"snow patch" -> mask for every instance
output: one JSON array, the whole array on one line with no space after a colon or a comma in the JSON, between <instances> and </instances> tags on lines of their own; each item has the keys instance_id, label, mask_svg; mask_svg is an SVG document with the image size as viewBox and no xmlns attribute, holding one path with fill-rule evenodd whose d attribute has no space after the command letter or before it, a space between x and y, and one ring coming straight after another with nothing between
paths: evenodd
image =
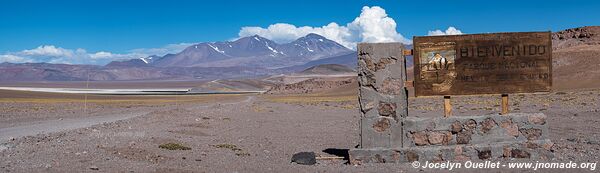
<instances>
[{"instance_id":1,"label":"snow patch","mask_svg":"<svg viewBox=\"0 0 600 173\"><path fill-rule=\"evenodd\" d=\"M278 53L278 51L274 49L270 46L269 47L268 42L265 42L265 44L269 50L270 49L273 53Z\"/></svg>"},{"instance_id":2,"label":"snow patch","mask_svg":"<svg viewBox=\"0 0 600 173\"><path fill-rule=\"evenodd\" d=\"M221 50L219 50L219 48L215 46L211 45L213 44L208 44L210 47L216 51L224 54L225 52Z\"/></svg>"},{"instance_id":3,"label":"snow patch","mask_svg":"<svg viewBox=\"0 0 600 173\"><path fill-rule=\"evenodd\" d=\"M148 64L149 62L144 58L140 58L144 63ZM151 58L150 57L150 59L151 59Z\"/></svg>"},{"instance_id":4,"label":"snow patch","mask_svg":"<svg viewBox=\"0 0 600 173\"><path fill-rule=\"evenodd\" d=\"M321 42L323 42L323 39L317 39Z\"/></svg>"}]
</instances>

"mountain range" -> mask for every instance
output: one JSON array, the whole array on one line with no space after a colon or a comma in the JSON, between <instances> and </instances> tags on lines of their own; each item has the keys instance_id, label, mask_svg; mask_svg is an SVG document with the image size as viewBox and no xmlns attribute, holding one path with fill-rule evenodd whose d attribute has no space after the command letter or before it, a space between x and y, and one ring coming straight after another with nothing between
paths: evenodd
<instances>
[{"instance_id":1,"label":"mountain range","mask_svg":"<svg viewBox=\"0 0 600 173\"><path fill-rule=\"evenodd\" d=\"M152 57L144 58L150 65L160 67L225 67L242 66L259 67L272 69L304 64L312 61L353 53L353 51L335 42L317 34L309 34L289 43L279 44L275 42L257 35L241 38L232 42L201 43L193 45L176 54L169 54L162 57Z\"/></svg>"},{"instance_id":2,"label":"mountain range","mask_svg":"<svg viewBox=\"0 0 600 173\"><path fill-rule=\"evenodd\" d=\"M356 52L322 36L312 33L288 43L280 44L263 37L256 35L241 38L234 41L214 42L209 42L194 44L175 54L169 54L162 56L155 55L122 61L113 61L103 66L91 65L76 65L41 63L0 63L0 81L64 81L93 80L159 80L212 79L250 77L295 72L314 66L324 64L339 64L354 68L356 64Z\"/></svg>"}]
</instances>

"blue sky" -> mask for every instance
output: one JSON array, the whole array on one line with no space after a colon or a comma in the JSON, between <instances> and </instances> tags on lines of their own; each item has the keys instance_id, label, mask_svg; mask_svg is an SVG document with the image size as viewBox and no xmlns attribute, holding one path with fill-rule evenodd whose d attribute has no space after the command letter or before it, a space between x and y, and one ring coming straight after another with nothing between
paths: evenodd
<instances>
[{"instance_id":1,"label":"blue sky","mask_svg":"<svg viewBox=\"0 0 600 173\"><path fill-rule=\"evenodd\" d=\"M414 36L428 35L430 31L439 30L444 31L449 27L454 27L464 33L506 32L519 31L556 31L568 28L593 25L600 25L600 1L561 1L543 0L526 1L522 0L488 1L451 1L353 0L333 1L327 0L275 1L155 1L107 0L103 1L87 0L60 1L4 0L0 6L0 54L19 56L25 55L19 51L30 50L46 45L47 50L60 48L73 54L94 54L98 53L123 54L148 51L153 49L181 47L198 42L230 40L240 37L242 27L251 26L266 28L270 25L280 23L290 24L296 26L322 27L334 22L343 28L359 16L364 6L378 6L385 10L385 14L396 23L395 31L406 39L410 39ZM382 35L382 37L391 36L394 41L402 40L392 33ZM348 44L369 39L354 37ZM272 39L277 40L288 40L292 38L279 37L275 34ZM375 37L374 41L383 40Z\"/></svg>"}]
</instances>

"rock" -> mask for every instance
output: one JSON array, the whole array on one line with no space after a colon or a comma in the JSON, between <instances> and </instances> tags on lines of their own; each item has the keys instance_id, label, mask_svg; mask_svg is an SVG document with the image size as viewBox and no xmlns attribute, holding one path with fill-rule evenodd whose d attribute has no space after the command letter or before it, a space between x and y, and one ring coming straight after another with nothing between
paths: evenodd
<instances>
[{"instance_id":1,"label":"rock","mask_svg":"<svg viewBox=\"0 0 600 173\"><path fill-rule=\"evenodd\" d=\"M291 162L294 162L298 164L305 165L312 165L316 164L316 156L314 152L301 152L294 154L292 157Z\"/></svg>"},{"instance_id":2,"label":"rock","mask_svg":"<svg viewBox=\"0 0 600 173\"><path fill-rule=\"evenodd\" d=\"M511 153L512 149L508 147L504 147L503 150L503 157L507 158L505 157L511 157Z\"/></svg>"},{"instance_id":3,"label":"rock","mask_svg":"<svg viewBox=\"0 0 600 173\"><path fill-rule=\"evenodd\" d=\"M547 149L545 150L551 151L553 146L554 146L554 143L552 142L547 142L543 144L542 143L542 148Z\"/></svg>"},{"instance_id":4,"label":"rock","mask_svg":"<svg viewBox=\"0 0 600 173\"><path fill-rule=\"evenodd\" d=\"M429 143L434 145L438 144L442 144L447 145L452 138L452 136L451 132L447 131L436 131L434 132L430 132L428 135L428 137Z\"/></svg>"},{"instance_id":5,"label":"rock","mask_svg":"<svg viewBox=\"0 0 600 173\"><path fill-rule=\"evenodd\" d=\"M491 150L481 150L483 151L478 151L478 155L479 159L483 160L490 159L492 156Z\"/></svg>"},{"instance_id":6,"label":"rock","mask_svg":"<svg viewBox=\"0 0 600 173\"><path fill-rule=\"evenodd\" d=\"M518 149L512 149L511 152L511 157L516 158L530 158L530 154L529 152Z\"/></svg>"},{"instance_id":7,"label":"rock","mask_svg":"<svg viewBox=\"0 0 600 173\"><path fill-rule=\"evenodd\" d=\"M419 159L419 155L417 154L413 151L407 151L406 154L407 160L410 162L418 161Z\"/></svg>"},{"instance_id":8,"label":"rock","mask_svg":"<svg viewBox=\"0 0 600 173\"><path fill-rule=\"evenodd\" d=\"M471 160L471 158L467 156L463 155L456 155L455 157L455 161L464 161Z\"/></svg>"},{"instance_id":9,"label":"rock","mask_svg":"<svg viewBox=\"0 0 600 173\"><path fill-rule=\"evenodd\" d=\"M529 129L521 129L520 132L529 140L535 140L540 138L542 134L542 130L540 129L531 128Z\"/></svg>"},{"instance_id":10,"label":"rock","mask_svg":"<svg viewBox=\"0 0 600 173\"><path fill-rule=\"evenodd\" d=\"M468 144L470 142L472 133L471 131L463 131L459 133L458 132L456 139L457 137L457 144Z\"/></svg>"},{"instance_id":11,"label":"rock","mask_svg":"<svg viewBox=\"0 0 600 173\"><path fill-rule=\"evenodd\" d=\"M493 119L489 118L485 119L485 120L481 122L481 130L483 133L487 133L489 131L497 125L495 121Z\"/></svg>"},{"instance_id":12,"label":"rock","mask_svg":"<svg viewBox=\"0 0 600 173\"><path fill-rule=\"evenodd\" d=\"M452 133L455 134L461 131L462 129L462 124L458 121L454 121L456 122L452 123L450 128Z\"/></svg>"},{"instance_id":13,"label":"rock","mask_svg":"<svg viewBox=\"0 0 600 173\"><path fill-rule=\"evenodd\" d=\"M396 113L396 105L397 104L393 103L380 102L378 106L378 111L381 116L390 116L395 117Z\"/></svg>"},{"instance_id":14,"label":"rock","mask_svg":"<svg viewBox=\"0 0 600 173\"><path fill-rule=\"evenodd\" d=\"M430 132L428 135L428 137L429 143L434 145L437 144L441 144L443 142L445 135L439 132Z\"/></svg>"},{"instance_id":15,"label":"rock","mask_svg":"<svg viewBox=\"0 0 600 173\"><path fill-rule=\"evenodd\" d=\"M508 134L512 136L517 137L519 136L519 132L518 127L516 124L512 123L512 120L507 120L500 123L500 127L504 128L508 133Z\"/></svg>"},{"instance_id":16,"label":"rock","mask_svg":"<svg viewBox=\"0 0 600 173\"><path fill-rule=\"evenodd\" d=\"M378 132L383 132L387 130L388 128L389 130L390 125L390 121L386 118L382 118L380 119L374 124L373 125L373 129Z\"/></svg>"},{"instance_id":17,"label":"rock","mask_svg":"<svg viewBox=\"0 0 600 173\"><path fill-rule=\"evenodd\" d=\"M471 119L467 121L463 124L463 128L466 130L472 130L476 128L477 126L477 122L475 120Z\"/></svg>"},{"instance_id":18,"label":"rock","mask_svg":"<svg viewBox=\"0 0 600 173\"><path fill-rule=\"evenodd\" d=\"M592 145L596 145L600 144L598 141L594 140L589 140L585 143Z\"/></svg>"},{"instance_id":19,"label":"rock","mask_svg":"<svg viewBox=\"0 0 600 173\"><path fill-rule=\"evenodd\" d=\"M463 147L459 146L456 146L454 150L454 154L457 155L462 155L463 153Z\"/></svg>"},{"instance_id":20,"label":"rock","mask_svg":"<svg viewBox=\"0 0 600 173\"><path fill-rule=\"evenodd\" d=\"M403 89L403 80L400 79L386 78L383 82L380 92L383 94L393 95L397 95L401 94L401 90Z\"/></svg>"},{"instance_id":21,"label":"rock","mask_svg":"<svg viewBox=\"0 0 600 173\"><path fill-rule=\"evenodd\" d=\"M546 123L545 116L542 114L534 114L536 115L532 115L528 117L528 121L533 124L545 125L544 124Z\"/></svg>"},{"instance_id":22,"label":"rock","mask_svg":"<svg viewBox=\"0 0 600 173\"><path fill-rule=\"evenodd\" d=\"M371 101L369 102L368 102L365 104L364 105L362 108L365 113L369 111L373 108L375 107L375 102Z\"/></svg>"},{"instance_id":23,"label":"rock","mask_svg":"<svg viewBox=\"0 0 600 173\"><path fill-rule=\"evenodd\" d=\"M465 155L464 156L464 151L462 150L464 150L462 146L456 146L454 150L454 157L455 155L454 159L457 161L463 161L470 160L470 157L469 157Z\"/></svg>"},{"instance_id":24,"label":"rock","mask_svg":"<svg viewBox=\"0 0 600 173\"><path fill-rule=\"evenodd\" d=\"M413 138L413 140L417 146L429 145L429 141L426 132L416 132L412 134Z\"/></svg>"},{"instance_id":25,"label":"rock","mask_svg":"<svg viewBox=\"0 0 600 173\"><path fill-rule=\"evenodd\" d=\"M539 145L536 143L528 141L529 142L527 142L524 144L526 148L534 149L539 148Z\"/></svg>"},{"instance_id":26,"label":"rock","mask_svg":"<svg viewBox=\"0 0 600 173\"><path fill-rule=\"evenodd\" d=\"M376 71L376 67L375 69L376 64L375 64L372 59L368 54L367 57L366 55L364 59L363 59L365 63L364 64L366 68L367 69L371 71Z\"/></svg>"},{"instance_id":27,"label":"rock","mask_svg":"<svg viewBox=\"0 0 600 173\"><path fill-rule=\"evenodd\" d=\"M98 170L100 169L96 166L90 166L89 169L94 170Z\"/></svg>"}]
</instances>

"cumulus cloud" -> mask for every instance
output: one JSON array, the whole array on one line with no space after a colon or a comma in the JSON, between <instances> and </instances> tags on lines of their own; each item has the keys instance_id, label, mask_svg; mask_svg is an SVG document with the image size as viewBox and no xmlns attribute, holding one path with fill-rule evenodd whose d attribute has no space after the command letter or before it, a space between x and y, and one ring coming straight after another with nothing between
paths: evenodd
<instances>
[{"instance_id":1,"label":"cumulus cloud","mask_svg":"<svg viewBox=\"0 0 600 173\"><path fill-rule=\"evenodd\" d=\"M124 60L146 56L146 55L137 53L117 54L109 52L102 51L93 53L89 53L84 49L79 48L74 50L70 49L63 48L52 45L43 45L36 48L24 50L16 52L9 52L0 56L0 62L22 63L27 62L46 62L51 63L74 64L93 64L102 65L114 60Z\"/></svg>"},{"instance_id":2,"label":"cumulus cloud","mask_svg":"<svg viewBox=\"0 0 600 173\"><path fill-rule=\"evenodd\" d=\"M368 7L368 6L363 7L360 15L351 22L344 25L340 25L333 22L327 25L318 27L304 26L298 27L294 25L285 23L279 23L273 24L265 28L253 26L249 27L242 27L238 34L240 38L253 35L258 35L280 43L284 43L292 41L300 37L302 37L310 33L315 33L337 42L348 48L354 49L357 42L400 42L410 44L411 41L402 36L396 29L397 25L395 21L387 15L384 9L378 6Z\"/></svg>"},{"instance_id":3,"label":"cumulus cloud","mask_svg":"<svg viewBox=\"0 0 600 173\"><path fill-rule=\"evenodd\" d=\"M444 31L438 30L440 29L433 31L429 31L428 34L429 36L446 35L459 35L463 34L462 32L454 27L450 26L452 27L450 27Z\"/></svg>"},{"instance_id":4,"label":"cumulus cloud","mask_svg":"<svg viewBox=\"0 0 600 173\"><path fill-rule=\"evenodd\" d=\"M51 45L44 45L33 49L28 50L24 50L21 52L23 55L34 56L73 56L73 51L71 50L65 49Z\"/></svg>"},{"instance_id":5,"label":"cumulus cloud","mask_svg":"<svg viewBox=\"0 0 600 173\"><path fill-rule=\"evenodd\" d=\"M156 48L143 48L130 50L125 53L114 53L105 51L93 52L88 52L87 50L80 48L74 49L70 49L59 47L52 45L44 45L31 49L24 50L16 52L9 52L0 56L0 63L5 62L17 63L34 62L60 63L63 64L88 64L103 65L116 60L126 60L150 56L151 55L157 55L161 56L170 53L177 53L194 43L180 43L178 44L171 44Z\"/></svg>"},{"instance_id":6,"label":"cumulus cloud","mask_svg":"<svg viewBox=\"0 0 600 173\"><path fill-rule=\"evenodd\" d=\"M26 58L14 55L7 54L9 55L0 55L0 62L8 62L21 63L30 62L32 61Z\"/></svg>"}]
</instances>

